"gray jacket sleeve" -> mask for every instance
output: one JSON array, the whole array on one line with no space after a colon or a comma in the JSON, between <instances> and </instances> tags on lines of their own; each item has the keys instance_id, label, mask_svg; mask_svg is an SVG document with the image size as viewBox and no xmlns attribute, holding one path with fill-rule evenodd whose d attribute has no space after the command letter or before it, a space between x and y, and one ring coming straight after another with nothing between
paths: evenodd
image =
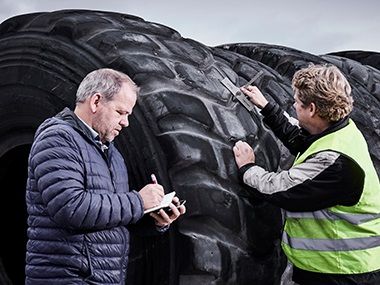
<instances>
[{"instance_id":1,"label":"gray jacket sleeve","mask_svg":"<svg viewBox=\"0 0 380 285\"><path fill-rule=\"evenodd\" d=\"M280 207L289 211L313 211L322 209L337 205L343 205L347 206L356 204L359 200L363 190L364 178L364 174L361 168L352 160L338 153L331 151L325 151L316 154L310 157L302 163L292 167L288 170L281 171L276 173L267 171L258 165L254 165L245 170L243 174L243 182L261 194L264 199Z\"/></svg>"}]
</instances>

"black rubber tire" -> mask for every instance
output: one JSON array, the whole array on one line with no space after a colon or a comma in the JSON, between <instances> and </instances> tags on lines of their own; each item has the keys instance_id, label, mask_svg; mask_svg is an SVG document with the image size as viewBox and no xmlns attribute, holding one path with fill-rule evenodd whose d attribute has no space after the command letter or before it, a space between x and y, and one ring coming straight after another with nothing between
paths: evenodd
<instances>
[{"instance_id":1,"label":"black rubber tire","mask_svg":"<svg viewBox=\"0 0 380 285\"><path fill-rule=\"evenodd\" d=\"M356 87L360 86L365 88L367 92L374 96L377 101L380 101L380 70L351 59L339 56L333 55L322 55L320 57L330 63L335 65L347 75L351 81L349 82Z\"/></svg>"},{"instance_id":2,"label":"black rubber tire","mask_svg":"<svg viewBox=\"0 0 380 285\"><path fill-rule=\"evenodd\" d=\"M77 10L67 10L50 13L39 13L12 18L2 23L0 29L0 158L11 157L14 151L24 159L35 130L42 120L57 113L65 106L73 107L77 85L86 73L100 67L111 67L129 74L141 87L141 93L128 129L122 132L116 142L125 159L130 172L131 186L137 189L148 182L149 174L155 172L166 189L176 191L180 197L187 200L188 213L168 233L160 237L133 239L127 282L135 284L279 284L285 261L281 253L279 243L281 227L281 218L279 209L245 197L245 190L238 182L237 170L232 153L233 143L240 138L259 145L258 160L266 167L274 170L280 167L280 147L277 141L266 130L257 116L251 116L230 94L219 81L226 75L238 85L242 79L235 73L237 69L210 48L191 40L182 38L176 31L158 24L150 23L133 16L108 12ZM289 86L276 84L272 77L281 77L272 71L267 71L261 86L273 94L278 94L277 89L289 90ZM23 268L10 269L10 260L1 255L5 270L0 273L13 279L16 273L22 277ZM0 240L2 248L23 246L24 236L19 239ZM12 176L1 176L10 186L14 180L26 181L14 172ZM9 187L12 193L26 191L20 187ZM26 168L25 160L17 164ZM6 199L7 203L14 203L13 199ZM23 206L14 205L19 211ZM252 75L248 72L246 78Z\"/></svg>"},{"instance_id":3,"label":"black rubber tire","mask_svg":"<svg viewBox=\"0 0 380 285\"><path fill-rule=\"evenodd\" d=\"M380 70L380 53L376 52L366 51L343 51L339 52L330 53L326 54L329 55L343 57L359 62L364 65L368 65L371 66L376 69Z\"/></svg>"},{"instance_id":4,"label":"black rubber tire","mask_svg":"<svg viewBox=\"0 0 380 285\"><path fill-rule=\"evenodd\" d=\"M334 64L345 74L352 88L352 95L354 99L354 108L351 116L366 138L371 156L374 162L378 175L380 175L380 131L378 127L380 119L380 71L374 68L367 66L355 61L341 57L329 55L323 56L318 56L286 47L266 45L267 44L246 43L242 44L232 44L219 46L221 49L235 52L267 65L280 73L290 81L296 70L307 66L311 63L316 64Z\"/></svg>"},{"instance_id":5,"label":"black rubber tire","mask_svg":"<svg viewBox=\"0 0 380 285\"><path fill-rule=\"evenodd\" d=\"M283 109L291 115L294 116L295 114L293 106L293 97L291 88L287 79L271 68L261 63L236 53L223 50L215 47L212 51L216 60L229 66L238 76L237 80L238 86L242 86L255 76L258 76L254 83L257 86L266 94L268 100L273 101L280 105ZM268 145L268 137L270 137L270 141L276 141L278 146L269 149L274 152L270 155L267 148L265 151L266 155L265 158L271 158L268 160L261 163L269 165L271 170L283 169L291 165L288 164L292 161L291 154L273 134L273 133L263 126L258 132L254 140L247 140L253 145L257 145L258 151L260 147ZM262 124L261 119L261 115L257 112L253 112L255 123L258 125ZM276 158L280 158L280 162L275 160ZM262 75L257 75L260 71ZM260 156L260 150L257 155ZM260 162L260 157L257 158ZM275 165L272 164L276 161Z\"/></svg>"},{"instance_id":6,"label":"black rubber tire","mask_svg":"<svg viewBox=\"0 0 380 285\"><path fill-rule=\"evenodd\" d=\"M257 43L238 43L236 44L228 44L219 46L217 47L225 50L232 51L264 64L270 67L289 80L291 80L295 72L299 69L307 66L311 63L317 64L328 63L318 57L312 54L287 47L282 46Z\"/></svg>"}]
</instances>

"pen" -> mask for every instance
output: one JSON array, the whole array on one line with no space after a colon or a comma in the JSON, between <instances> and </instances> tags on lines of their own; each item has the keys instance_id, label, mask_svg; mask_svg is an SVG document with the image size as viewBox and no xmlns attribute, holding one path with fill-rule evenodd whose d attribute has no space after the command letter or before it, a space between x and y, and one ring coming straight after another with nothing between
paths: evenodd
<instances>
[{"instance_id":1,"label":"pen","mask_svg":"<svg viewBox=\"0 0 380 285\"><path fill-rule=\"evenodd\" d=\"M151 174L151 179L153 183L154 184L158 184L157 179L155 175L156 174Z\"/></svg>"}]
</instances>

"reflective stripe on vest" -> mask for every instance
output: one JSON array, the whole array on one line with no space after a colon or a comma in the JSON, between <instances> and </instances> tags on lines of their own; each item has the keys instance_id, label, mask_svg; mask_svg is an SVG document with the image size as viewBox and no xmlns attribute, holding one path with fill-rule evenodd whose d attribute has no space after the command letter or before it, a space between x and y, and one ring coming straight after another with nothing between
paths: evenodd
<instances>
[{"instance_id":1,"label":"reflective stripe on vest","mask_svg":"<svg viewBox=\"0 0 380 285\"><path fill-rule=\"evenodd\" d=\"M353 121L349 120L349 124L345 127L321 138L316 141L300 156L296 160L294 165L300 164L310 156L321 151L331 150L344 154L356 162L366 173L362 196L357 204L351 207L343 206L337 206L313 212L286 212L286 222L283 235L282 244L285 253L294 265L305 270L324 273L349 274L364 273L380 269L380 185L378 176L369 155L366 143L362 135L356 127ZM351 141L355 141L355 145L352 145Z\"/></svg>"},{"instance_id":2,"label":"reflective stripe on vest","mask_svg":"<svg viewBox=\"0 0 380 285\"><path fill-rule=\"evenodd\" d=\"M364 214L354 213L356 214L348 213L341 213L333 212L328 209L323 209L325 210L321 210L312 212L286 212L286 217L291 218L302 218L307 219L305 218L321 219L340 220L344 220L352 224L358 225L372 220L380 218L380 213L374 214Z\"/></svg>"},{"instance_id":3,"label":"reflective stripe on vest","mask_svg":"<svg viewBox=\"0 0 380 285\"><path fill-rule=\"evenodd\" d=\"M291 238L285 233L282 241L286 244L295 249L309 250L320 251L341 251L358 250L362 250L370 248L379 247L380 245L380 237L378 236L361 238L341 239L335 239L337 240L329 239L314 239L311 243L309 238Z\"/></svg>"}]
</instances>

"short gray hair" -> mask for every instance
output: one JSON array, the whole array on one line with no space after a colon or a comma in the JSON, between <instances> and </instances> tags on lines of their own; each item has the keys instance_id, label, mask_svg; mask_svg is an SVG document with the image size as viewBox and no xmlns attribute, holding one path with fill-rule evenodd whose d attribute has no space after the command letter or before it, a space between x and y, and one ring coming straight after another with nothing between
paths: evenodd
<instances>
[{"instance_id":1,"label":"short gray hair","mask_svg":"<svg viewBox=\"0 0 380 285\"><path fill-rule=\"evenodd\" d=\"M138 94L139 88L133 81L129 76L121 72L108 68L103 68L101 69L95 70L86 75L80 84L77 90L76 97L76 103L83 102L89 97L95 94L95 93L99 93L103 95L107 101L112 100L113 96L117 94L120 90L123 83L129 84Z\"/></svg>"}]
</instances>

